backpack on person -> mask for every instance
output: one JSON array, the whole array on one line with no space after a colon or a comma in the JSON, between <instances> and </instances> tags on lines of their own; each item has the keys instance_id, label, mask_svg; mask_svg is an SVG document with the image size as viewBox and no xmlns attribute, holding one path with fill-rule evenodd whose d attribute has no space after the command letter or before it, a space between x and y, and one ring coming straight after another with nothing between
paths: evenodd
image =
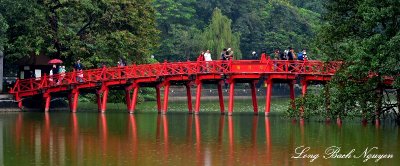
<instances>
[{"instance_id":1,"label":"backpack on person","mask_svg":"<svg viewBox=\"0 0 400 166\"><path fill-rule=\"evenodd\" d=\"M300 51L297 55L297 59L300 60L304 60L303 55L302 51L301 53Z\"/></svg>"}]
</instances>

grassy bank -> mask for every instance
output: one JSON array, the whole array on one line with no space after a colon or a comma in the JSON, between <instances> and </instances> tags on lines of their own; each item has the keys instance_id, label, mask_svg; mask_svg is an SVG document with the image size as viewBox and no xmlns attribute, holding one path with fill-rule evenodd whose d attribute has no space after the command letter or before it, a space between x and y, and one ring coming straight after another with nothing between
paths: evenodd
<instances>
[{"instance_id":1,"label":"grassy bank","mask_svg":"<svg viewBox=\"0 0 400 166\"><path fill-rule=\"evenodd\" d=\"M289 98L273 98L271 105L271 113L282 113L286 111L289 105ZM247 99L236 99L234 105L234 112L249 112L249 113L253 112L252 101ZM213 112L217 113L220 111L219 104L218 100L202 100L201 105L201 112ZM154 101L149 101L138 104L136 108L136 112L140 113L141 112L157 112L157 103ZM187 101L170 101L168 107L168 112L187 112ZM125 103L107 103L107 111L118 112L122 112L127 110ZM80 102L78 106L79 111L97 111L97 104L88 102ZM265 99L258 99L258 108L259 112L265 112ZM228 101L225 101L225 111L229 110L228 109ZM194 110L195 101L193 101L193 108Z\"/></svg>"}]
</instances>

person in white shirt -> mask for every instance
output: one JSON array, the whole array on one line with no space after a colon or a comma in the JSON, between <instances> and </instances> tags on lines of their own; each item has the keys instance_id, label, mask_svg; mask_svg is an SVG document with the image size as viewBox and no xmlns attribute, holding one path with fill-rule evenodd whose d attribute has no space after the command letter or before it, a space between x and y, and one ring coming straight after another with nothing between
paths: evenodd
<instances>
[{"instance_id":1,"label":"person in white shirt","mask_svg":"<svg viewBox=\"0 0 400 166\"><path fill-rule=\"evenodd\" d=\"M204 53L204 58L206 62L206 66L207 70L205 71L210 71L209 68L209 62L213 61L212 60L210 52L210 50L207 50L205 54Z\"/></svg>"},{"instance_id":2,"label":"person in white shirt","mask_svg":"<svg viewBox=\"0 0 400 166\"><path fill-rule=\"evenodd\" d=\"M207 50L205 54L204 55L205 61L212 61L211 54L210 55L210 50Z\"/></svg>"}]
</instances>

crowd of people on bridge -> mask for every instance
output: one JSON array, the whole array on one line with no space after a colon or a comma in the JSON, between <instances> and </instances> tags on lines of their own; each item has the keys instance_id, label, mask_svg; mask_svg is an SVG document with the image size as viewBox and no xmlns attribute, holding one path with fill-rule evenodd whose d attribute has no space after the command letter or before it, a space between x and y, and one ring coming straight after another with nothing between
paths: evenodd
<instances>
[{"instance_id":1,"label":"crowd of people on bridge","mask_svg":"<svg viewBox=\"0 0 400 166\"><path fill-rule=\"evenodd\" d=\"M307 54L306 49L302 49L302 51L296 53L292 47L287 47L289 48L283 51L279 50L280 49L275 49L273 53L270 56L267 52L266 49L262 49L260 57L255 50L251 52L250 60L260 60L260 62L265 62L268 60L309 60ZM57 80L52 78L50 78L52 82L59 84L63 79L66 71L65 66L61 66L53 65L53 67L49 73L50 76L60 74L60 76ZM84 67L80 60L77 60L73 67L75 72L77 72L76 79L79 82L83 82L83 71ZM225 48L220 52L219 60L230 60L234 59L234 52L232 48ZM211 50L205 50L207 51L202 51L200 55L198 56L197 61L203 61L208 62L212 61ZM126 61L120 58L116 65L119 67L123 67L127 65ZM104 63L101 67L105 67Z\"/></svg>"},{"instance_id":2,"label":"crowd of people on bridge","mask_svg":"<svg viewBox=\"0 0 400 166\"><path fill-rule=\"evenodd\" d=\"M275 49L271 56L268 54L265 49L262 49L260 58L255 50L252 52L250 58L252 60L259 60L263 62L267 61L268 59L273 60L309 60L306 49L302 49L300 52L296 53L293 47L287 47L289 48L283 51L283 52L279 49ZM221 53L220 56L220 60L230 60L234 58L234 53L232 49L233 48L224 48ZM197 61L212 61L212 58L209 50L206 51L202 51L200 55L198 56Z\"/></svg>"}]
</instances>

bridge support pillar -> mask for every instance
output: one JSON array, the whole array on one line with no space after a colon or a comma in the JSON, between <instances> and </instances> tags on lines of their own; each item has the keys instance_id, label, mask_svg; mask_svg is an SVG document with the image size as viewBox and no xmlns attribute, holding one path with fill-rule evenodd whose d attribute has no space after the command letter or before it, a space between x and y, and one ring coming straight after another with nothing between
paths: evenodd
<instances>
[{"instance_id":1,"label":"bridge support pillar","mask_svg":"<svg viewBox=\"0 0 400 166\"><path fill-rule=\"evenodd\" d=\"M99 112L103 113L105 112L107 107L107 103L109 88L105 86L106 87L102 87L102 89L98 91L96 95L97 97L98 106Z\"/></svg>"},{"instance_id":2,"label":"bridge support pillar","mask_svg":"<svg viewBox=\"0 0 400 166\"><path fill-rule=\"evenodd\" d=\"M164 96L163 109L161 113L163 114L167 114L166 113L168 109L168 102L169 92L170 84L171 83L167 82L164 87Z\"/></svg>"},{"instance_id":3,"label":"bridge support pillar","mask_svg":"<svg viewBox=\"0 0 400 166\"><path fill-rule=\"evenodd\" d=\"M308 84L306 80L303 80L301 81L302 85L302 96L305 97L307 90ZM304 105L302 105L300 111L300 118L303 119L304 109Z\"/></svg>"},{"instance_id":4,"label":"bridge support pillar","mask_svg":"<svg viewBox=\"0 0 400 166\"><path fill-rule=\"evenodd\" d=\"M131 100L128 111L130 112L128 113L132 113L130 114L134 113L136 106L137 102L137 98L139 87L138 85L135 85L133 88L132 100ZM129 95L130 97L130 92Z\"/></svg>"},{"instance_id":5,"label":"bridge support pillar","mask_svg":"<svg viewBox=\"0 0 400 166\"><path fill-rule=\"evenodd\" d=\"M189 83L188 83L184 86L186 86L187 98L188 106L188 110L189 114L192 114L192 103L191 92L191 88Z\"/></svg>"},{"instance_id":6,"label":"bridge support pillar","mask_svg":"<svg viewBox=\"0 0 400 166\"><path fill-rule=\"evenodd\" d=\"M252 96L252 100L253 106L254 115L258 115L258 107L256 93L256 81L252 81L250 84Z\"/></svg>"},{"instance_id":7,"label":"bridge support pillar","mask_svg":"<svg viewBox=\"0 0 400 166\"><path fill-rule=\"evenodd\" d=\"M289 82L290 94L291 104L293 109L295 109L295 94L294 87L295 81L294 80Z\"/></svg>"},{"instance_id":8,"label":"bridge support pillar","mask_svg":"<svg viewBox=\"0 0 400 166\"><path fill-rule=\"evenodd\" d=\"M160 87L158 86L155 87L156 91L156 94L157 108L158 113L161 113L161 102Z\"/></svg>"},{"instance_id":9,"label":"bridge support pillar","mask_svg":"<svg viewBox=\"0 0 400 166\"><path fill-rule=\"evenodd\" d=\"M50 104L51 100L51 96L50 93L44 93L43 96L45 104L44 112L45 110L45 112L49 112Z\"/></svg>"},{"instance_id":10,"label":"bridge support pillar","mask_svg":"<svg viewBox=\"0 0 400 166\"><path fill-rule=\"evenodd\" d=\"M197 83L197 87L196 92L197 90L196 95L196 101L195 108L196 106L195 110L195 114L199 114L200 110L201 94L202 86L202 82L200 81L198 82Z\"/></svg>"},{"instance_id":11,"label":"bridge support pillar","mask_svg":"<svg viewBox=\"0 0 400 166\"><path fill-rule=\"evenodd\" d=\"M265 112L265 116L268 116L270 112L271 99L272 91L272 87L273 83L272 79L268 79L264 82L267 84L266 95L266 101Z\"/></svg>"},{"instance_id":12,"label":"bridge support pillar","mask_svg":"<svg viewBox=\"0 0 400 166\"><path fill-rule=\"evenodd\" d=\"M224 100L222 91L222 87L224 83L223 81L219 81L217 85L219 100L221 114L225 114Z\"/></svg>"},{"instance_id":13,"label":"bridge support pillar","mask_svg":"<svg viewBox=\"0 0 400 166\"><path fill-rule=\"evenodd\" d=\"M74 89L69 96L69 99L70 111L74 113L77 111L77 107L79 95L79 92L76 88L76 90Z\"/></svg>"},{"instance_id":14,"label":"bridge support pillar","mask_svg":"<svg viewBox=\"0 0 400 166\"><path fill-rule=\"evenodd\" d=\"M231 80L229 84L230 87L229 98L228 112L228 116L231 116L233 112L234 102L234 85L235 81L233 80Z\"/></svg>"},{"instance_id":15,"label":"bridge support pillar","mask_svg":"<svg viewBox=\"0 0 400 166\"><path fill-rule=\"evenodd\" d=\"M306 94L308 85L307 81L304 80L300 83L302 83L302 92L303 98Z\"/></svg>"},{"instance_id":16,"label":"bridge support pillar","mask_svg":"<svg viewBox=\"0 0 400 166\"><path fill-rule=\"evenodd\" d=\"M21 109L23 109L22 97L21 99L18 95L18 93L17 93L15 98L18 103L18 107Z\"/></svg>"}]
</instances>

